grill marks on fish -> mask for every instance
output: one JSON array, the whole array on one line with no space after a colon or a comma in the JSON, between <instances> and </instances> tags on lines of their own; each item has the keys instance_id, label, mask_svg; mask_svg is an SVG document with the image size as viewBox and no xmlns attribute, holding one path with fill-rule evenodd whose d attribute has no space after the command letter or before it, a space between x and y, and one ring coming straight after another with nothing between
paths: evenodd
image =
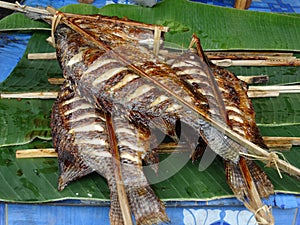
<instances>
[{"instance_id":1,"label":"grill marks on fish","mask_svg":"<svg viewBox=\"0 0 300 225\"><path fill-rule=\"evenodd\" d=\"M214 73L219 86L222 87L222 93L227 112L229 123L231 125L231 129L238 133L247 139L264 148L267 148L263 140L255 121L255 115L252 104L247 96L245 84L241 81L233 74L227 71L217 67L213 67ZM247 189L243 176L238 166L230 162L225 162L227 180L230 187L238 198L244 201L248 198ZM267 176L265 172L260 169L256 163L250 160L246 160L246 162L260 197L266 197L274 193L273 185Z\"/></svg>"},{"instance_id":2,"label":"grill marks on fish","mask_svg":"<svg viewBox=\"0 0 300 225\"><path fill-rule=\"evenodd\" d=\"M205 68L206 66L196 62L188 61L188 58L193 59L189 53L180 57L179 58L179 62L175 61L173 67L178 71L177 73L186 85L190 87L195 93L199 93L204 96L203 101L207 101L203 105L208 104L214 108L208 108L209 113L216 118L223 118L230 128L247 139L265 148L262 138L259 133L258 128L255 123L254 111L251 102L247 96L245 85L235 75L216 66L212 65L213 79L217 82L217 86L220 92L219 96L222 100L224 105L222 106L218 105L213 97L216 96L211 89L207 75L211 71L201 72L201 69ZM225 168L227 180L228 183L237 198L244 202L253 211L259 210L259 207L263 203L255 202L254 197L257 190L259 197L266 197L273 193L273 186L264 172L252 161L241 158L242 163L245 167L241 167L238 165L225 159ZM202 125L203 132L208 128L206 123ZM246 169L246 175L251 176L252 177L246 177L241 170ZM249 187L249 184L254 184L255 187ZM218 133L211 133L212 137ZM246 151L246 149L241 148L240 151ZM201 67L197 71L196 67ZM224 113L222 114L222 108L223 107ZM272 221L272 215L269 219Z\"/></svg>"},{"instance_id":3,"label":"grill marks on fish","mask_svg":"<svg viewBox=\"0 0 300 225\"><path fill-rule=\"evenodd\" d=\"M87 21L73 20L92 35L96 32L100 35L100 39L111 48L113 53L95 46L65 26L58 26L56 34L59 59L69 81L74 84L79 93L92 105L114 115L115 130L119 145L123 173L129 175L123 177L130 204L138 223L145 224L155 223L168 220L163 207L148 185L141 169L142 156L149 148L149 138L142 131L136 130L136 126L147 130L150 125L155 126L176 139L175 125L177 121L190 125L194 132L194 137L184 137L192 142L191 146L196 146L199 133L203 140L210 145L211 149L226 159L237 162L239 151L246 151L246 149L224 135L173 97L165 94L164 90L145 80L137 71L132 69L129 65L133 65L162 84L182 99L198 108L202 113L212 117L220 122L229 125L231 129L260 146L264 146L254 119L254 112L250 101L247 97L245 85L238 80L228 72L217 67L212 67L214 74L212 75L209 67L195 55L188 53L177 59L171 66L163 62L145 48L137 44L128 33L121 31L128 28L116 23L115 28L106 23L103 27L92 26ZM237 196L243 201L248 197L246 184L240 168L230 161L226 161L226 172L229 185ZM253 170L252 175L258 189L260 196L264 197L272 193L273 188L267 177L253 161L243 161L247 167ZM71 122L75 124L81 121L88 123L89 119L94 119L87 114L86 118L80 116ZM93 128L89 125L71 131L81 133ZM117 206L115 193L111 192L112 206ZM76 114L77 109L69 109L67 115ZM105 129L98 128L93 130L101 133ZM116 55L127 60L121 62ZM143 210L138 209L137 205L143 205ZM115 110L122 110L122 116ZM217 82L211 83L212 76ZM111 219L113 224L119 223ZM91 144L96 139L91 138ZM149 198L154 202L149 204ZM155 213L155 218L149 212ZM144 135L143 139L136 138ZM148 147L141 146L141 142ZM111 215L115 213L112 208ZM109 29L113 30L109 32L105 32ZM136 179L132 182L132 177ZM62 46L71 46L66 48Z\"/></svg>"},{"instance_id":4,"label":"grill marks on fish","mask_svg":"<svg viewBox=\"0 0 300 225\"><path fill-rule=\"evenodd\" d=\"M54 145L58 151L60 164L61 173L59 181L60 189L63 189L68 183L85 175L93 171L96 171L107 179L111 193L111 203L113 208L110 213L112 224L123 224L123 221L117 196L112 164L112 156L108 148L107 133L103 116L94 106L81 97L76 94L67 83L65 83L53 108L52 121L52 126ZM121 116L115 115L114 121L120 154L122 169L123 180L132 211L138 223L141 221L152 221L156 223L169 220L164 211L164 206L156 196L150 187L143 173L142 166L142 157L147 154L145 146L149 145L149 139L146 133L142 133ZM70 127L70 114L76 114L76 119ZM84 114L92 115L93 120L86 120ZM72 154L72 158L65 159L70 151ZM79 110L84 116L78 117ZM79 108L83 103L84 109ZM73 108L72 113L70 113L70 108ZM151 198L151 204L148 202Z\"/></svg>"},{"instance_id":5,"label":"grill marks on fish","mask_svg":"<svg viewBox=\"0 0 300 225\"><path fill-rule=\"evenodd\" d=\"M62 190L70 182L88 174L95 170L92 165L81 156L83 148L89 152L90 146L94 136L98 137L97 141L103 140L104 144L98 147L100 152L104 153L99 160L102 161L103 166L100 171L103 175L107 175L106 171L109 166L108 161L104 161L105 157L111 157L109 152L107 150L107 145L106 141L101 135L105 131L101 129L101 132L92 129L76 131L82 125L78 119L77 122L70 123L70 119L72 114L77 116L91 109L95 112L95 109L91 107L87 107L85 100L77 96L68 83L65 83L60 91L59 96L54 105L52 111L51 126L54 146L58 152L60 173L59 184L59 189ZM84 120L83 124L92 127L91 124L95 123L95 120L89 121ZM86 136L86 132L94 135ZM81 105L84 105L83 109L80 108ZM70 112L71 108L75 109ZM85 141L87 144L85 147ZM81 133L81 135L77 134Z\"/></svg>"},{"instance_id":6,"label":"grill marks on fish","mask_svg":"<svg viewBox=\"0 0 300 225\"><path fill-rule=\"evenodd\" d=\"M202 113L207 116L213 118L222 124L227 124L227 116L224 110L225 107L223 101L220 90L214 80L213 74L210 69L198 56L191 52L188 52L178 57L171 65L180 79L186 87L188 87L198 99L198 103L197 105ZM200 120L200 124L198 125L203 135L203 139L210 147L214 151L226 159L231 159L236 158L240 150L244 148L236 142L232 140L203 120Z\"/></svg>"},{"instance_id":7,"label":"grill marks on fish","mask_svg":"<svg viewBox=\"0 0 300 225\"><path fill-rule=\"evenodd\" d=\"M125 42L124 40L133 44L138 42L139 44L152 46L154 42L154 31L150 30L139 27L128 25L129 19L123 19L115 18L115 21L112 17L107 17L100 15L93 15L88 18L83 19L79 18L69 18L69 21L76 23L80 27L86 31L91 35L97 34L97 38L99 38L105 43L109 42L113 46L117 46ZM112 39L115 42L111 42ZM96 24L101 24L100 26ZM113 22L110 21L114 20Z\"/></svg>"},{"instance_id":8,"label":"grill marks on fish","mask_svg":"<svg viewBox=\"0 0 300 225\"><path fill-rule=\"evenodd\" d=\"M172 96L168 96L168 100L164 101L164 104L153 104L160 96L165 95L165 91L140 76L137 72L132 70L122 63L112 63L99 67L95 63L96 70L89 73L81 72L91 64L91 59L95 58L94 51L90 51L91 54L85 54L82 61L77 63L77 67L67 67L62 63L64 70L70 71L70 74L75 74L70 78L75 83L78 89L91 103L100 105L105 110L110 111L114 110L113 105L117 105L125 109L125 113L128 119L142 119L146 122L145 126L152 124L173 137L174 140L177 140L174 130L174 125L170 126L170 117L174 121L180 120L183 123L191 125L197 135L204 135L204 138L215 152L225 158L236 162L238 158L238 153L241 147L235 142L221 134L218 130L208 124L196 113L191 111L185 106ZM108 62L115 59L115 55L120 55L127 60L171 90L176 95L191 104L196 106L202 103L189 87L185 86L176 74L175 70L165 63L161 61L152 53L141 46L129 45L122 45L113 49L114 54L101 52L97 56L97 61ZM78 34L69 29L68 36L61 34L60 29L57 29L57 46L67 46L79 39ZM128 74L133 74L137 77L126 84L123 81L121 90L114 88ZM78 53L78 49L72 48L65 48L66 56L71 56ZM93 46L86 42L82 42L81 47L93 49ZM163 123L156 123L152 121L155 118L163 119ZM212 102L214 97L208 91L207 98L211 98ZM215 132L219 134L212 137L207 136ZM200 133L199 129L203 124L205 128ZM198 144L194 142L191 146L194 147ZM138 115L130 116L138 111ZM196 63L189 59L190 63ZM142 86L147 88L141 90ZM124 95L129 97L124 99ZM80 67L84 69L75 69ZM209 107L213 109L218 107ZM108 77L103 75L109 74Z\"/></svg>"}]
</instances>

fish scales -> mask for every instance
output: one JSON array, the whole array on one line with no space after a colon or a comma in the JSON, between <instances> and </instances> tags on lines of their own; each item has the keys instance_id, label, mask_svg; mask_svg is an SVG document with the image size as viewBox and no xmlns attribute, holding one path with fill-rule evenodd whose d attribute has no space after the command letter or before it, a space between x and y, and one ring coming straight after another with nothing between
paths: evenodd
<instances>
[{"instance_id":1,"label":"fish scales","mask_svg":"<svg viewBox=\"0 0 300 225\"><path fill-rule=\"evenodd\" d=\"M122 167L123 180L128 197L130 206L137 222L137 224L149 224L163 222L169 220L165 212L165 208L161 201L158 198L150 187L146 178L143 172L142 163L142 159L149 147L149 132L144 133L137 129L131 124L129 124L128 120L122 116L112 115L113 123L119 149L120 159Z\"/></svg>"},{"instance_id":2,"label":"fish scales","mask_svg":"<svg viewBox=\"0 0 300 225\"><path fill-rule=\"evenodd\" d=\"M61 64L64 70L69 71L69 74L76 74L72 77L70 77L77 86L82 96L86 97L89 101L100 105L105 110L113 110L112 106L116 103L127 109L126 110L127 116L129 117L128 113L133 114L138 111L138 114L130 117L130 119L142 119L141 117L151 118L151 120L145 119L146 123L151 123L153 118L177 118L171 121L179 120L184 123L191 125L195 131L199 136L199 128L203 125L205 138L213 150L218 154L225 158L235 161L238 159L238 152L241 147L237 143L226 137L216 129L201 119L197 113L191 111L171 96L166 103L167 107L165 111L158 110L159 105L149 108L148 106L155 102L157 98L165 94L163 90L151 83L129 68L125 69L127 65L121 62L117 67L114 63L115 68L105 67L100 67L89 73L85 73L84 69L91 63L90 59L95 57L92 55L85 55L82 61L71 67L66 66L67 59L61 58ZM184 87L172 69L166 64L162 62L148 50L140 46L132 47L133 45L124 44L115 48L113 54L105 53L97 58L106 61L115 59L115 53L122 55L139 68L146 71L148 75L154 78L164 85L171 88L173 92L194 105L198 105L197 100L188 88ZM61 54L66 56L71 57L79 53L73 48L65 48L71 43L75 42L82 37L66 27L61 28L56 31L58 50L58 55L63 50L69 52ZM116 90L112 87L117 84L112 85L110 80L118 76L124 77L129 74L134 74L138 77L124 85L121 89ZM173 127L169 128L170 120L160 124L153 124L169 135L173 133ZM141 94L134 99L133 92L139 87L144 85L148 86L149 91ZM108 68L117 72L108 79L100 77L107 72ZM80 46L93 48L89 43L80 41ZM217 133L217 135L210 137L210 133ZM130 101L123 96L131 96ZM198 143L191 143L194 148ZM98 79L104 82L99 82L93 83ZM135 51L133 53L134 57L132 56L131 51ZM155 64L155 70L152 68ZM147 126L150 124L143 124Z\"/></svg>"},{"instance_id":3,"label":"fish scales","mask_svg":"<svg viewBox=\"0 0 300 225\"><path fill-rule=\"evenodd\" d=\"M107 179L109 187L112 193L116 193L116 182L112 172L113 168L111 158L111 154L109 151L108 144L104 145L91 145L87 143L82 143L82 140L87 138L90 139L91 137L72 131L72 126L69 126L69 121L70 117L64 117L65 110L72 108L76 109L80 104L87 104L86 100L77 95L75 91L71 88L69 84L65 83L63 86L53 107L51 124L54 146L58 154L60 168L59 189L63 189L70 182L81 177L81 176L89 173L93 171L96 171ZM123 224L123 220L118 199L116 194L111 194L111 205L110 216L111 224ZM94 133L94 136L98 136L98 141L103 140L107 143L107 134L106 130L102 131L103 136L99 138L99 132L97 131L90 130L90 133ZM90 105L89 109L94 111L95 116L101 117L104 115L97 114L94 107L88 103ZM97 123L104 127L106 123L102 120L98 120ZM71 151L72 156L70 159L69 155ZM83 163L87 168L81 166Z\"/></svg>"}]
</instances>

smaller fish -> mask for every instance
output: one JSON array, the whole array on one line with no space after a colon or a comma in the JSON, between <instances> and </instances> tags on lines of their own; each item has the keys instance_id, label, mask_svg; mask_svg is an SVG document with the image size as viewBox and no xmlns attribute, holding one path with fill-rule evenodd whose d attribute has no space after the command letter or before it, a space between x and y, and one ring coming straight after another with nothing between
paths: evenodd
<instances>
[{"instance_id":1,"label":"smaller fish","mask_svg":"<svg viewBox=\"0 0 300 225\"><path fill-rule=\"evenodd\" d=\"M109 141L104 114L101 110L97 109L91 104L77 94L69 83L65 82L53 107L51 122L51 126L54 146L58 154L60 174L58 185L59 190L63 190L70 182L80 178L94 171L106 178L110 189L110 198L111 202L110 219L112 225L119 225L124 224L117 193L112 155L109 148ZM165 207L155 194L149 185L142 169L142 161L143 157L147 156L147 152L150 148L149 136L149 132L137 129L126 120L119 115L114 115L113 121L120 157L122 176L131 211L136 219L137 224L145 225L150 224L169 221L165 211Z\"/></svg>"}]
</instances>

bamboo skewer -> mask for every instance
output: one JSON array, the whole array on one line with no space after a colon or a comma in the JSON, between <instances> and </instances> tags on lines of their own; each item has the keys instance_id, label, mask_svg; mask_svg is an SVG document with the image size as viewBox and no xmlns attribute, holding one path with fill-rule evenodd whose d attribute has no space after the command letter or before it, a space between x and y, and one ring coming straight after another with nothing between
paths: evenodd
<instances>
[{"instance_id":1,"label":"bamboo skewer","mask_svg":"<svg viewBox=\"0 0 300 225\"><path fill-rule=\"evenodd\" d=\"M27 56L28 60L55 60L57 59L56 54L56 52L53 52L49 53L29 53Z\"/></svg>"},{"instance_id":2,"label":"bamboo skewer","mask_svg":"<svg viewBox=\"0 0 300 225\"><path fill-rule=\"evenodd\" d=\"M277 97L281 94L286 93L300 93L300 85L291 85L285 86L275 85L273 86L250 86L248 91L248 95L250 98L267 97ZM58 93L53 91L54 92L42 92L10 93L0 93L0 99L7 99L11 98L22 99L31 99L29 98L36 99L54 99L56 98ZM52 84L61 84L65 80L62 78L50 78L49 81Z\"/></svg>"},{"instance_id":3,"label":"bamboo skewer","mask_svg":"<svg viewBox=\"0 0 300 225\"><path fill-rule=\"evenodd\" d=\"M133 225L129 203L124 184L122 176L122 170L120 160L119 150L118 148L117 141L114 130L113 125L111 114L107 113L105 115L107 129L108 133L110 149L112 156L112 160L116 182L116 184L118 199L123 217L124 225Z\"/></svg>"},{"instance_id":4,"label":"bamboo skewer","mask_svg":"<svg viewBox=\"0 0 300 225\"><path fill-rule=\"evenodd\" d=\"M238 76L239 79L247 83L248 84L264 84L269 80L269 76L267 75L258 75L256 76ZM48 81L50 84L59 85L63 84L64 80L64 78L48 78Z\"/></svg>"},{"instance_id":5,"label":"bamboo skewer","mask_svg":"<svg viewBox=\"0 0 300 225\"><path fill-rule=\"evenodd\" d=\"M223 57L219 57L218 59L213 59L217 57L212 56L207 58L214 58L210 61L215 64L219 66L225 67L234 66L300 66L300 59L299 59L295 57L279 57L281 56L275 57L271 57L257 56L256 58L260 58L255 60L255 57L250 57L249 56L247 60L247 56L241 57L245 59L230 59L235 57L232 56L228 56L224 55ZM31 60L41 60L39 59L49 60L56 59L56 53L54 52L52 53L29 53L27 57ZM154 51L156 55L158 52L159 42L158 37L160 37L160 32L162 32L158 29L155 37L156 43ZM250 51L249 54L251 54Z\"/></svg>"},{"instance_id":6,"label":"bamboo skewer","mask_svg":"<svg viewBox=\"0 0 300 225\"><path fill-rule=\"evenodd\" d=\"M281 59L295 59L294 54L291 52L265 52L259 51L261 52L249 51L243 51L239 52L233 51L206 51L205 53L210 60L219 60L223 59L242 60L254 60Z\"/></svg>"},{"instance_id":7,"label":"bamboo skewer","mask_svg":"<svg viewBox=\"0 0 300 225\"><path fill-rule=\"evenodd\" d=\"M23 158L41 158L46 157L44 158L58 157L57 153L54 148L48 148L46 149L31 149L17 150L16 153L16 158L22 159Z\"/></svg>"},{"instance_id":8,"label":"bamboo skewer","mask_svg":"<svg viewBox=\"0 0 300 225\"><path fill-rule=\"evenodd\" d=\"M269 80L269 76L267 75L256 75L254 76L237 76L239 79L247 83L248 84L266 84Z\"/></svg>"},{"instance_id":9,"label":"bamboo skewer","mask_svg":"<svg viewBox=\"0 0 300 225\"><path fill-rule=\"evenodd\" d=\"M31 7L30 6L22 5L21 4L17 2L14 4L15 3L10 3L2 1L0 1L0 7L16 11L21 12L27 14L32 14L36 16L42 16L41 15L45 18L49 18L50 19L53 17L51 13L44 9ZM39 18L41 17L37 17Z\"/></svg>"},{"instance_id":10,"label":"bamboo skewer","mask_svg":"<svg viewBox=\"0 0 300 225\"><path fill-rule=\"evenodd\" d=\"M229 59L217 60L212 60L212 64L213 63L218 66L226 67L233 66L300 66L300 60L296 58L294 59L282 59L278 58L280 59L266 60L233 60Z\"/></svg>"},{"instance_id":11,"label":"bamboo skewer","mask_svg":"<svg viewBox=\"0 0 300 225\"><path fill-rule=\"evenodd\" d=\"M0 99L54 99L56 98L58 93L53 91L54 92L35 92L11 93L0 93Z\"/></svg>"},{"instance_id":12,"label":"bamboo skewer","mask_svg":"<svg viewBox=\"0 0 300 225\"><path fill-rule=\"evenodd\" d=\"M250 86L248 91L248 95L250 98L267 97L277 97L281 94L286 93L300 93L300 85L286 85L288 86L280 85L274 85L270 86Z\"/></svg>"},{"instance_id":13,"label":"bamboo skewer","mask_svg":"<svg viewBox=\"0 0 300 225\"><path fill-rule=\"evenodd\" d=\"M286 150L284 151L290 150L292 146L300 146L300 137L274 137L264 136L263 138L266 144L270 150ZM57 153L56 153L54 148L49 148L45 149L21 149L16 151L16 158L30 158L51 157L57 157ZM157 148L157 153L161 154L168 153L181 153L185 151L189 151L187 146L183 144L182 145L178 145L174 143L163 143Z\"/></svg>"}]
</instances>

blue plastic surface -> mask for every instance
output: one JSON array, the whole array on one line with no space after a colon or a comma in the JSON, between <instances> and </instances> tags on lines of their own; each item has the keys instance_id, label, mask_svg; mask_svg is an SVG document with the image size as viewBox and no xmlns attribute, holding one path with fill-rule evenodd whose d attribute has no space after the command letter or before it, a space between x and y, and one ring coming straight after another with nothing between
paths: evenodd
<instances>
[{"instance_id":1,"label":"blue plastic surface","mask_svg":"<svg viewBox=\"0 0 300 225\"><path fill-rule=\"evenodd\" d=\"M61 204L41 204L37 205L31 204L10 204L6 205L7 211L7 217L4 219L10 224L19 225L24 224L53 225L109 225L109 206L81 205L65 205ZM256 225L254 215L243 207L239 206L175 206L177 207L167 206L166 211L171 221L168 225L250 225ZM273 208L273 214L277 225L298 225L295 219L297 216L297 208L285 209Z\"/></svg>"},{"instance_id":2,"label":"blue plastic surface","mask_svg":"<svg viewBox=\"0 0 300 225\"><path fill-rule=\"evenodd\" d=\"M0 33L0 63L1 61L0 68L0 82L1 82L6 79L6 78L12 71L22 57L25 51L27 43L31 36L28 34L15 34L11 35L4 33Z\"/></svg>"}]
</instances>

